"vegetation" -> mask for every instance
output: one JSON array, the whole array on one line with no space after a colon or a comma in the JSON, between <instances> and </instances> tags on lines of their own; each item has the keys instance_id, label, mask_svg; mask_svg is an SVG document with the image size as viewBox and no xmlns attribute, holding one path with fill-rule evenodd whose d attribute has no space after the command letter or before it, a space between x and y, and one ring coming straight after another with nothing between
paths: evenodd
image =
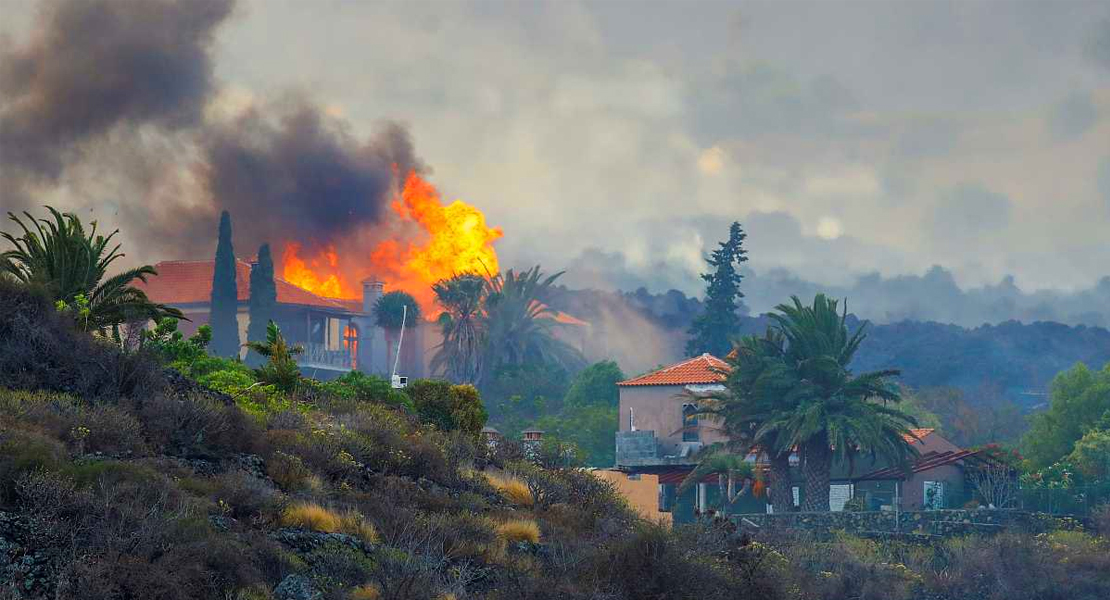
<instances>
[{"instance_id":1,"label":"vegetation","mask_svg":"<svg viewBox=\"0 0 1110 600\"><path fill-rule=\"evenodd\" d=\"M293 392L301 381L301 375L295 357L305 351L301 345L289 345L284 338L277 325L272 321L268 321L266 328L266 341L251 341L244 345L268 361L255 371L258 380L263 383L271 385L284 392Z\"/></svg>"},{"instance_id":2,"label":"vegetation","mask_svg":"<svg viewBox=\"0 0 1110 600\"><path fill-rule=\"evenodd\" d=\"M743 277L739 272L739 268L747 259L743 244L746 235L737 221L730 226L729 237L705 260L712 270L700 276L707 284L703 312L694 319L689 330L690 337L686 347L687 357L708 353L720 357L726 355L732 348L733 340L740 332L739 302L744 296L739 287Z\"/></svg>"},{"instance_id":3,"label":"vegetation","mask_svg":"<svg viewBox=\"0 0 1110 600\"><path fill-rule=\"evenodd\" d=\"M250 274L249 320L247 332L247 341L260 340L266 338L268 324L275 319L275 310L277 302L276 287L274 280L274 267L269 244L264 244L259 248L257 262L252 267ZM262 360L256 352L248 351L247 363L255 367L260 366Z\"/></svg>"},{"instance_id":4,"label":"vegetation","mask_svg":"<svg viewBox=\"0 0 1110 600\"><path fill-rule=\"evenodd\" d=\"M226 210L221 213L217 246L214 266L209 318L209 323L212 328L212 339L209 348L214 355L224 357L234 357L239 355L240 349L239 327L237 318L238 310L237 269L232 240L232 228L230 214Z\"/></svg>"},{"instance_id":5,"label":"vegetation","mask_svg":"<svg viewBox=\"0 0 1110 600\"><path fill-rule=\"evenodd\" d=\"M1046 468L1071 453L1076 442L1090 431L1098 427L1101 416L1110 422L1110 362L1099 371L1093 371L1081 363L1055 377L1051 386L1050 404L1047 410L1032 417L1030 429L1021 442L1026 456L1032 468Z\"/></svg>"},{"instance_id":6,"label":"vegetation","mask_svg":"<svg viewBox=\"0 0 1110 600\"><path fill-rule=\"evenodd\" d=\"M444 309L439 318L443 341L439 351L434 355L431 365L433 372L441 372L452 381L475 384L480 373L483 344L482 312L487 280L480 276L471 274L463 274L435 283L432 289L440 306Z\"/></svg>"},{"instance_id":7,"label":"vegetation","mask_svg":"<svg viewBox=\"0 0 1110 600\"><path fill-rule=\"evenodd\" d=\"M120 245L110 246L118 230L105 236L97 234L97 222L93 222L87 234L78 216L71 213L61 213L52 207L46 206L53 219L37 219L25 212L26 222L9 212L9 217L23 232L18 236L2 231L0 235L14 247L0 254L0 272L23 284L37 286L46 292L59 309L71 315L83 330L104 333L125 323L158 320L167 316L183 318L180 311L150 301L144 292L132 285L136 280L145 282L147 277L158 274L150 265L125 270L109 278L108 269L119 259L126 256L119 251Z\"/></svg>"},{"instance_id":8,"label":"vegetation","mask_svg":"<svg viewBox=\"0 0 1110 600\"><path fill-rule=\"evenodd\" d=\"M236 360L209 356L210 328L186 339L169 318L143 337L141 348L123 348L82 331L30 286L0 281L0 430L0 599L159 598L172 600L287 599L292 589L323 600L366 598L429 600L434 598L703 599L749 598L802 600L853 597L960 599L1103 598L1110 592L1110 554L1105 537L1082 531L953 538L922 545L911 541L862 539L845 534L811 538L778 533L745 535L726 523L703 522L671 529L637 518L612 486L580 468L559 443L547 444L529 458L509 440L491 448L474 440L484 414L475 387L416 381L399 393L379 379L359 374L324 383L300 378L284 389ZM565 388L585 389L620 372L604 364ZM737 484L752 479L740 463L716 471ZM588 407L594 394L586 392L565 400L566 407ZM1092 435L1081 445L1098 451L1100 440ZM597 399L597 406L609 406L612 396ZM280 335L273 327L272 357Z\"/></svg>"}]
</instances>

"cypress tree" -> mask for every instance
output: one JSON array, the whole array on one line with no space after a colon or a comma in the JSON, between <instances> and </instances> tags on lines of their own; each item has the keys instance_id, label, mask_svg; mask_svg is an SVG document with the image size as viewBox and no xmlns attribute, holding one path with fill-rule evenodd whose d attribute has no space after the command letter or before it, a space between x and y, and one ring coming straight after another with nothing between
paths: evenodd
<instances>
[{"instance_id":1,"label":"cypress tree","mask_svg":"<svg viewBox=\"0 0 1110 600\"><path fill-rule=\"evenodd\" d=\"M276 304L276 287L274 281L274 268L269 244L264 244L259 248L257 262L251 267L250 278L249 323L247 334L247 341L266 341L268 321L273 320ZM259 366L262 361L260 356L254 351L248 351L247 361L253 366Z\"/></svg>"},{"instance_id":2,"label":"cypress tree","mask_svg":"<svg viewBox=\"0 0 1110 600\"><path fill-rule=\"evenodd\" d=\"M745 295L738 289L743 276L738 272L740 263L747 261L746 252L743 248L743 242L746 237L739 222L733 222L730 228L728 240L720 243L718 248L705 260L712 269L700 277L707 283L707 288L703 312L695 318L688 332L691 336L686 347L687 356L694 356L704 353L709 353L722 358L732 350L732 340L740 331L739 301Z\"/></svg>"},{"instance_id":3,"label":"cypress tree","mask_svg":"<svg viewBox=\"0 0 1110 600\"><path fill-rule=\"evenodd\" d=\"M219 227L219 236L215 259L209 322L212 329L212 340L209 346L210 351L217 356L230 357L238 356L240 349L240 343L237 318L237 305L236 262L232 242L232 232L230 214L226 211L222 211Z\"/></svg>"}]
</instances>

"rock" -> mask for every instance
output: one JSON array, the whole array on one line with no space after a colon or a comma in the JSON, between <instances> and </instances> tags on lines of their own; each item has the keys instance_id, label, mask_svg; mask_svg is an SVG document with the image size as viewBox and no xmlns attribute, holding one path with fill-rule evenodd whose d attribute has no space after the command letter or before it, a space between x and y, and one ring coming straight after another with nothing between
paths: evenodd
<instances>
[{"instance_id":1,"label":"rock","mask_svg":"<svg viewBox=\"0 0 1110 600\"><path fill-rule=\"evenodd\" d=\"M322 597L322 593L316 589L312 582L307 578L303 576L295 574L291 574L284 578L274 590L274 596L275 600L318 600Z\"/></svg>"}]
</instances>

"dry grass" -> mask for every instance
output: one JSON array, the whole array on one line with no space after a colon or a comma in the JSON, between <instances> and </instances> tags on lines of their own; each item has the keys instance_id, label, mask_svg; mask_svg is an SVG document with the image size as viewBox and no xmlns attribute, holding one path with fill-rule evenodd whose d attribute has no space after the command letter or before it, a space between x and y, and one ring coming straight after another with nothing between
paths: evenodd
<instances>
[{"instance_id":1,"label":"dry grass","mask_svg":"<svg viewBox=\"0 0 1110 600\"><path fill-rule=\"evenodd\" d=\"M365 520L364 516L354 511L349 511L340 516L340 531L358 538L367 543L378 543L380 539L377 531L373 524Z\"/></svg>"},{"instance_id":2,"label":"dry grass","mask_svg":"<svg viewBox=\"0 0 1110 600\"><path fill-rule=\"evenodd\" d=\"M374 584L365 584L352 589L349 596L350 600L377 600L382 597L380 591Z\"/></svg>"},{"instance_id":3,"label":"dry grass","mask_svg":"<svg viewBox=\"0 0 1110 600\"><path fill-rule=\"evenodd\" d=\"M496 488L505 498L515 505L530 508L534 505L534 499L527 483L520 479L506 474L498 474L486 473L486 477L490 484Z\"/></svg>"},{"instance_id":4,"label":"dry grass","mask_svg":"<svg viewBox=\"0 0 1110 600\"><path fill-rule=\"evenodd\" d=\"M509 521L502 524L497 527L496 532L499 537L504 540L511 543L528 542L535 544L539 542L540 536L540 530L538 524L533 520L524 520L522 519Z\"/></svg>"},{"instance_id":5,"label":"dry grass","mask_svg":"<svg viewBox=\"0 0 1110 600\"><path fill-rule=\"evenodd\" d=\"M283 526L292 527L299 527L325 533L333 533L339 531L343 524L342 517L329 510L314 503L301 503L289 507L284 511L281 521Z\"/></svg>"}]
</instances>

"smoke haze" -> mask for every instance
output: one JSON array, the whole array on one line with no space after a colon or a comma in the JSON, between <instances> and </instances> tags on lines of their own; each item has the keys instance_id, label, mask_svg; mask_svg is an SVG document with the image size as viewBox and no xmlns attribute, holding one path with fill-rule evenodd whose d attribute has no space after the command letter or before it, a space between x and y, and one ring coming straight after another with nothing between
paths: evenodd
<instances>
[{"instance_id":1,"label":"smoke haze","mask_svg":"<svg viewBox=\"0 0 1110 600\"><path fill-rule=\"evenodd\" d=\"M626 3L276 3L258 0L51 0L40 4L0 0L0 205L7 211L51 203L121 229L130 260L146 262L211 255L219 210L231 208L240 249L288 236L308 246L345 237L372 238L396 229L387 206L393 169L432 167L445 198L471 201L506 232L498 247L504 266L567 267L567 285L701 295L702 257L738 219L749 233L748 307L758 314L789 296L821 290L849 298L854 311L880 322L915 317L975 325L1010 318L1107 325L1110 243L1110 10L1101 2L966 3L706 2L692 12L684 2Z\"/></svg>"}]
</instances>

